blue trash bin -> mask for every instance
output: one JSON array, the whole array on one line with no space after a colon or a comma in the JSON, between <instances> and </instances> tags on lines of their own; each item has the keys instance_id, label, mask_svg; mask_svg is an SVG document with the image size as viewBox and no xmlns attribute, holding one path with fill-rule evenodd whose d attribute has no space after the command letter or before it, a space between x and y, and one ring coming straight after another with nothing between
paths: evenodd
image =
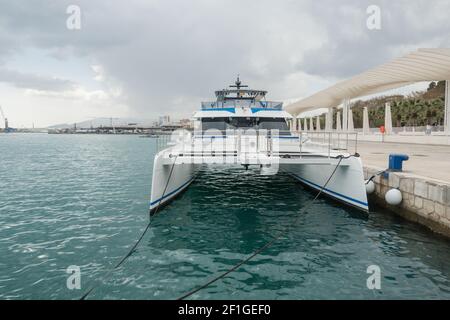
<instances>
[{"instance_id":1,"label":"blue trash bin","mask_svg":"<svg viewBox=\"0 0 450 320\"><path fill-rule=\"evenodd\" d=\"M389 170L392 171L402 171L403 160L404 161L405 161L409 160L409 156L404 154L390 154L389 157Z\"/></svg>"}]
</instances>

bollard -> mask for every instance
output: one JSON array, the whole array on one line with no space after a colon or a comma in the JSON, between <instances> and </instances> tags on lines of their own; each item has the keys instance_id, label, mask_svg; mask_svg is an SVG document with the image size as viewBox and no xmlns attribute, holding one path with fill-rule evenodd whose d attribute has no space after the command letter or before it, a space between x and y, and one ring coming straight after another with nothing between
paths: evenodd
<instances>
[{"instance_id":1,"label":"bollard","mask_svg":"<svg viewBox=\"0 0 450 320\"><path fill-rule=\"evenodd\" d=\"M394 171L400 172L402 171L403 161L405 161L409 160L409 156L404 154L390 154L389 157L389 171L391 171L396 172Z\"/></svg>"}]
</instances>

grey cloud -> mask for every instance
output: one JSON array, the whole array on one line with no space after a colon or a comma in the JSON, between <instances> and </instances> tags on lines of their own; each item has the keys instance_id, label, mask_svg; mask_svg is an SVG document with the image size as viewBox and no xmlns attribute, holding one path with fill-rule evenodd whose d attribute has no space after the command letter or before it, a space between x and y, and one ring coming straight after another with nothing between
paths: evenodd
<instances>
[{"instance_id":1,"label":"grey cloud","mask_svg":"<svg viewBox=\"0 0 450 320\"><path fill-rule=\"evenodd\" d=\"M450 2L445 0L419 0L375 1L371 0L355 1L346 0L337 2L328 0L328 1L313 2L309 7L311 14L317 17L317 21L327 27L328 41L321 47L306 53L304 62L300 67L312 74L342 78L349 77L421 47L450 47L450 21L447 14L450 10ZM366 29L366 8L373 3L381 8L382 29L374 31ZM352 28L354 32L349 32Z\"/></svg>"},{"instance_id":2,"label":"grey cloud","mask_svg":"<svg viewBox=\"0 0 450 320\"><path fill-rule=\"evenodd\" d=\"M0 0L0 61L5 62L16 51L34 47L46 50L55 57L63 59L73 56L82 57L103 67L106 78L120 85L125 94L126 103L138 113L148 116L163 112L171 113L194 109L200 99L210 98L214 90L226 86L238 73L252 86L271 90L271 96L278 99L302 96L313 93L307 79L308 74L323 79L337 79L350 76L422 45L449 46L450 22L444 15L449 12L450 3L444 0L348 1L271 1L267 0L249 1L146 1L132 0L125 2L99 1L35 1L29 2ZM371 32L366 29L366 9L369 4L378 4L382 7L383 27L381 31ZM82 10L82 31L70 31L65 28L65 9L70 4L78 4ZM289 83L293 77L297 79L303 77L298 86ZM9 49L3 49L6 42Z\"/></svg>"},{"instance_id":3,"label":"grey cloud","mask_svg":"<svg viewBox=\"0 0 450 320\"><path fill-rule=\"evenodd\" d=\"M24 89L30 89L42 91L49 91L56 92L69 90L74 89L76 85L71 81L63 79L42 76L40 75L23 73L13 70L6 69L4 68L0 68L0 82L7 83L16 87Z\"/></svg>"}]
</instances>

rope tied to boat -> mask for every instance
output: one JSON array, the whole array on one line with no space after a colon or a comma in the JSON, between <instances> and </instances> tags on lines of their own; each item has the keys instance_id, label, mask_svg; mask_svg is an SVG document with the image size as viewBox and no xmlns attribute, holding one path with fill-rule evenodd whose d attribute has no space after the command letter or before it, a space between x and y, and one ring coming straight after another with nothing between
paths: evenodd
<instances>
[{"instance_id":1,"label":"rope tied to boat","mask_svg":"<svg viewBox=\"0 0 450 320\"><path fill-rule=\"evenodd\" d=\"M226 271L213 278L204 284L186 293L176 300L183 300L206 288L212 284L216 282L230 274L238 269L243 265L248 262L256 256L271 246L283 236L287 232L289 232L292 227L297 225L300 215L299 213L294 223L284 230L279 231L271 240L259 248L246 258L242 260ZM339 160L331 174L326 181L314 198L307 203L301 210L302 213L317 200L326 188L329 183L333 177L341 163L343 159L347 159L353 157L357 157L360 155L356 154L347 156L340 155L335 158Z\"/></svg>"},{"instance_id":2,"label":"rope tied to boat","mask_svg":"<svg viewBox=\"0 0 450 320\"><path fill-rule=\"evenodd\" d=\"M389 169L384 169L386 170L382 170L376 173L369 178L365 183L366 185L370 182L376 177L385 173L389 172Z\"/></svg>"},{"instance_id":3,"label":"rope tied to boat","mask_svg":"<svg viewBox=\"0 0 450 320\"><path fill-rule=\"evenodd\" d=\"M271 246L277 241L294 226L297 225L300 215L298 215L297 218L293 224L285 230L280 231L268 242L256 250L250 255L236 264L231 268L215 277L204 284L188 292L176 300L182 300L187 298L225 277L238 269L243 265ZM346 156L340 155L334 158L339 160L331 174L314 198L307 203L302 209L302 213L317 200L326 188L336 172L343 159L346 159L359 156L356 154L354 155ZM149 222L139 238L126 255L111 269L107 273L104 279L108 279L111 274L118 268L127 261L129 257L133 254L147 232L150 228L152 220L150 218ZM170 181L178 155L176 155L173 163L161 198L155 210L151 216L155 215L158 211L160 207ZM100 285L97 285L88 290L79 300L84 300Z\"/></svg>"},{"instance_id":4,"label":"rope tied to boat","mask_svg":"<svg viewBox=\"0 0 450 320\"><path fill-rule=\"evenodd\" d=\"M161 205L163 199L168 187L176 162L178 155L176 155L173 163L164 189L161 197L155 210L150 215L149 221L146 227L138 239L128 252L113 268L108 271L104 277L104 280L109 278L114 271L127 261L129 257L133 254L140 243L150 228L152 221L151 217L156 215ZM79 299L84 301L94 290L101 285L93 286ZM169 157L172 158L172 154L170 154Z\"/></svg>"}]
</instances>

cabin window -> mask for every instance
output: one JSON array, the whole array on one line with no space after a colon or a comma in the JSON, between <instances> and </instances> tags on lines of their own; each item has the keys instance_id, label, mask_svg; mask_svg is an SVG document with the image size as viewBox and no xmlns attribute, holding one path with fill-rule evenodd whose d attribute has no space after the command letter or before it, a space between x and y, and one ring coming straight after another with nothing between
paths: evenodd
<instances>
[{"instance_id":1,"label":"cabin window","mask_svg":"<svg viewBox=\"0 0 450 320\"><path fill-rule=\"evenodd\" d=\"M227 128L227 123L225 122L225 118L203 118L202 121L202 131L210 130L214 129L216 130L225 131Z\"/></svg>"},{"instance_id":2,"label":"cabin window","mask_svg":"<svg viewBox=\"0 0 450 320\"><path fill-rule=\"evenodd\" d=\"M246 129L256 129L257 123L257 119L255 118L250 118L238 117L236 118L230 118L228 122L230 126L230 128L235 129L235 128Z\"/></svg>"},{"instance_id":3,"label":"cabin window","mask_svg":"<svg viewBox=\"0 0 450 320\"><path fill-rule=\"evenodd\" d=\"M258 129L275 130L283 131L287 131L289 130L285 119L281 118L260 118L259 125Z\"/></svg>"}]
</instances>

